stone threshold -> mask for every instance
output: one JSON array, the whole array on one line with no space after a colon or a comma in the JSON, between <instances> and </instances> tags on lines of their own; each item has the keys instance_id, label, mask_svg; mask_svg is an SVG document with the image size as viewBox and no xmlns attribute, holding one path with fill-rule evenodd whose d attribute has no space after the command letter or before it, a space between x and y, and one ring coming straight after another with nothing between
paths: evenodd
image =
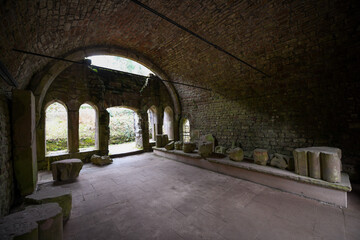
<instances>
[{"instance_id":1,"label":"stone threshold","mask_svg":"<svg viewBox=\"0 0 360 240\"><path fill-rule=\"evenodd\" d=\"M263 166L252 163L250 159L246 159L241 162L236 162L231 160L227 157L221 158L211 157L204 159L197 153L185 153L179 150L167 150L164 148L158 148L154 147L153 150L154 154L167 158L213 171L264 185L297 195L316 200L340 207L347 207L347 192L351 192L351 186L349 177L346 173L342 173L342 179L341 183L332 183L321 180L299 175L289 171L267 166Z\"/></svg>"},{"instance_id":2,"label":"stone threshold","mask_svg":"<svg viewBox=\"0 0 360 240\"><path fill-rule=\"evenodd\" d=\"M122 153L109 154L110 157L112 158L116 158L129 156L139 154L144 152L144 150L133 150L135 151L131 151Z\"/></svg>"}]
</instances>

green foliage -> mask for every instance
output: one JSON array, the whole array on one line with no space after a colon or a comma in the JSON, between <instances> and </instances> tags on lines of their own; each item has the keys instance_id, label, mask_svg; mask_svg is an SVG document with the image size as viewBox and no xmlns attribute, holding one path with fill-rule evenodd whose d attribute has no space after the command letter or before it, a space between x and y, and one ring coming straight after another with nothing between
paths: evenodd
<instances>
[{"instance_id":1,"label":"green foliage","mask_svg":"<svg viewBox=\"0 0 360 240\"><path fill-rule=\"evenodd\" d=\"M131 110L123 108L113 107L115 108L111 108L107 109L110 115L110 122L109 126L110 130L110 144L120 144L122 143L135 141L134 120L134 116L135 112Z\"/></svg>"},{"instance_id":2,"label":"green foliage","mask_svg":"<svg viewBox=\"0 0 360 240\"><path fill-rule=\"evenodd\" d=\"M47 139L46 142L46 150L47 152L54 151L66 150L67 148L67 139L65 138L59 138L55 139Z\"/></svg>"}]
</instances>

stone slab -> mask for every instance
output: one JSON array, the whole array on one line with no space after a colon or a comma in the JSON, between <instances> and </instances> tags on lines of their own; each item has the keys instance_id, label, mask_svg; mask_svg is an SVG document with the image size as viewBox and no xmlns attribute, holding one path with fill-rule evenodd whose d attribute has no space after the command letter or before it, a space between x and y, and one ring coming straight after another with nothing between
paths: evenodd
<instances>
[{"instance_id":1,"label":"stone slab","mask_svg":"<svg viewBox=\"0 0 360 240\"><path fill-rule=\"evenodd\" d=\"M63 220L64 222L68 220L70 218L72 206L72 195L70 190L68 189L63 188L59 187L45 187L34 193L25 197L25 202L29 204L35 204L54 203L58 203L59 205L62 209Z\"/></svg>"},{"instance_id":2,"label":"stone slab","mask_svg":"<svg viewBox=\"0 0 360 240\"><path fill-rule=\"evenodd\" d=\"M186 154L176 150L166 152L164 149L154 148L154 154L167 158L203 168L253 182L261 184L284 191L308 198L324 202L341 207L347 207L347 192L351 192L351 186L348 175L346 173L342 173L342 179L340 183L331 183L318 179L298 175L292 172L271 167L259 165L245 161L241 162L236 162L232 161L228 158L210 158L204 159L199 155L195 153L191 154Z\"/></svg>"}]
</instances>

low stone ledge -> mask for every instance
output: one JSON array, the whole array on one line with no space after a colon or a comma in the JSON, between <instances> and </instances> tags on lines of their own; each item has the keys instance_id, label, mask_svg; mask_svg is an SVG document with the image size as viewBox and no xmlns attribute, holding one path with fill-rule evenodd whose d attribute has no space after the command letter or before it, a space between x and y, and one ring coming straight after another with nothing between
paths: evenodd
<instances>
[{"instance_id":1,"label":"low stone ledge","mask_svg":"<svg viewBox=\"0 0 360 240\"><path fill-rule=\"evenodd\" d=\"M261 184L284 191L305 197L328 203L342 207L347 207L347 192L351 191L351 186L348 175L346 173L342 173L342 179L340 183L331 183L318 179L298 175L292 172L268 166L263 166L252 163L250 163L251 159L245 158L245 160L241 162L237 162L231 161L228 157L220 158L209 157L205 159L196 153L184 153L176 150L168 151L162 148L154 148L154 154L167 158L213 171Z\"/></svg>"},{"instance_id":2,"label":"low stone ledge","mask_svg":"<svg viewBox=\"0 0 360 240\"><path fill-rule=\"evenodd\" d=\"M65 222L70 218L72 206L72 197L71 190L59 187L44 187L46 188L41 188L36 192L32 194L25 197L25 202L29 204L37 204L54 203L58 203L61 208L62 208L63 220Z\"/></svg>"}]
</instances>

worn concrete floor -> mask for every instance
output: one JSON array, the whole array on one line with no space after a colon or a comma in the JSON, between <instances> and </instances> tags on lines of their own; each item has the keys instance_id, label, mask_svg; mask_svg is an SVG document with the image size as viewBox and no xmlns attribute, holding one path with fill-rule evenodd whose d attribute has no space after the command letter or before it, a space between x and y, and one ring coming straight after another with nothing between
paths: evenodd
<instances>
[{"instance_id":1,"label":"worn concrete floor","mask_svg":"<svg viewBox=\"0 0 360 240\"><path fill-rule=\"evenodd\" d=\"M64 239L94 239L98 240L125 239L273 239L332 239L336 240L347 239L360 239L360 197L359 192L353 192L349 194L349 207L345 209L325 205L313 200L303 198L253 183L212 172L156 156L151 153L144 154L117 159L110 166L98 167L86 164L76 182L60 186L72 189L73 196L73 206L71 218L64 227Z\"/></svg>"}]
</instances>

